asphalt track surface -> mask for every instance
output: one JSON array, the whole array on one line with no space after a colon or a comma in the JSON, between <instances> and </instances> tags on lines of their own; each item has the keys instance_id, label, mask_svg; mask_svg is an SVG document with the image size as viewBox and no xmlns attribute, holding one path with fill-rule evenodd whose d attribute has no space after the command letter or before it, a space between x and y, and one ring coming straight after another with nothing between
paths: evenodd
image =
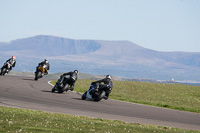
<instances>
[{"instance_id":1,"label":"asphalt track surface","mask_svg":"<svg viewBox=\"0 0 200 133\"><path fill-rule=\"evenodd\" d=\"M0 106L4 106L22 108L38 110L76 115L85 116L95 118L101 118L113 120L118 120L126 122L145 124L153 125L157 125L181 128L181 129L196 130L200 130L200 113L195 113L166 109L144 105L122 102L110 99L106 100L101 100L100 102L96 102L85 100L81 100L81 94L69 91L62 94L54 93L51 92L52 86L48 84L48 79L40 79L36 82L32 77L28 77L14 76L7 75L5 76L0 76Z\"/></svg>"}]
</instances>

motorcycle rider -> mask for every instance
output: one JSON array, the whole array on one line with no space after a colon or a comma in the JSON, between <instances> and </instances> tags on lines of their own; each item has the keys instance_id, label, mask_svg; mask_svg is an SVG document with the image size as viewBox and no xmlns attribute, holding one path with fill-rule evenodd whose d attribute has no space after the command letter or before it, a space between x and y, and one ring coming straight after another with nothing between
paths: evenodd
<instances>
[{"instance_id":1,"label":"motorcycle rider","mask_svg":"<svg viewBox=\"0 0 200 133\"><path fill-rule=\"evenodd\" d=\"M70 85L71 91L75 90L74 89L74 86L76 81L78 78L77 74L78 75L79 74L78 70L75 70L72 72L65 73L61 75L61 81L66 82Z\"/></svg>"},{"instance_id":2,"label":"motorcycle rider","mask_svg":"<svg viewBox=\"0 0 200 133\"><path fill-rule=\"evenodd\" d=\"M113 87L113 84L111 80L112 80L111 76L109 75L105 75L107 76L103 79L93 82L92 83L93 87L94 85L94 90L100 88L102 86L107 85L105 86L109 87L109 91L106 92L104 99L107 100L109 96L109 94L110 94ZM103 82L103 83L105 84L101 85L99 84Z\"/></svg>"},{"instance_id":3,"label":"motorcycle rider","mask_svg":"<svg viewBox=\"0 0 200 133\"><path fill-rule=\"evenodd\" d=\"M49 71L46 71L50 69L50 65L48 59L43 60L45 61L40 62L36 68L36 72L37 71L38 67L46 65L48 67L46 68L45 69L45 73L47 76L48 72Z\"/></svg>"},{"instance_id":4,"label":"motorcycle rider","mask_svg":"<svg viewBox=\"0 0 200 133\"><path fill-rule=\"evenodd\" d=\"M12 70L12 67L15 67L16 62L16 58L17 57L13 56L5 62L3 67L1 69L2 72L3 68L8 68L7 71L7 72Z\"/></svg>"}]
</instances>

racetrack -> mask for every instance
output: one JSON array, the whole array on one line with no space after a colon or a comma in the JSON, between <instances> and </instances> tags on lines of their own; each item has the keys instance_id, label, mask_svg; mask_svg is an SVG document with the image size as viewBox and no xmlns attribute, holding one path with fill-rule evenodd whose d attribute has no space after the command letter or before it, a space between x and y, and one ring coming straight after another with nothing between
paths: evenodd
<instances>
[{"instance_id":1,"label":"racetrack","mask_svg":"<svg viewBox=\"0 0 200 133\"><path fill-rule=\"evenodd\" d=\"M196 130L200 130L200 113L193 113L160 108L143 105L136 104L123 102L118 101L109 99L98 102L89 101L85 100L81 100L81 94L69 91L62 94L52 93L51 90L52 86L47 83L49 79L40 79L36 81L31 77L12 76L9 75L5 76L0 76L0 106L4 106L30 109L41 110L52 112L64 113L68 114L86 116L96 118L102 118L114 120L118 120L128 122L145 124L166 126L175 127L185 129Z\"/></svg>"}]
</instances>

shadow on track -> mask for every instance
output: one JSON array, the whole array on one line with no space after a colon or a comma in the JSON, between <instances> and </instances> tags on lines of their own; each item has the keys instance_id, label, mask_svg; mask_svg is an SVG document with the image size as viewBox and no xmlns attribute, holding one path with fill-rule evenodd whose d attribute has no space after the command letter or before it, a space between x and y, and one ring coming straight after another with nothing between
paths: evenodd
<instances>
[{"instance_id":1,"label":"shadow on track","mask_svg":"<svg viewBox=\"0 0 200 133\"><path fill-rule=\"evenodd\" d=\"M81 98L71 98L77 100L82 100L83 101Z\"/></svg>"},{"instance_id":2,"label":"shadow on track","mask_svg":"<svg viewBox=\"0 0 200 133\"><path fill-rule=\"evenodd\" d=\"M52 91L46 90L41 90L42 92L46 92L53 93Z\"/></svg>"},{"instance_id":3,"label":"shadow on track","mask_svg":"<svg viewBox=\"0 0 200 133\"><path fill-rule=\"evenodd\" d=\"M33 77L33 79L28 78L30 79L26 78L28 79L22 79L24 80L35 81Z\"/></svg>"},{"instance_id":4,"label":"shadow on track","mask_svg":"<svg viewBox=\"0 0 200 133\"><path fill-rule=\"evenodd\" d=\"M67 94L68 93L63 93L53 92L50 90L40 90L43 92L50 93L59 94L59 95L63 94Z\"/></svg>"}]
</instances>

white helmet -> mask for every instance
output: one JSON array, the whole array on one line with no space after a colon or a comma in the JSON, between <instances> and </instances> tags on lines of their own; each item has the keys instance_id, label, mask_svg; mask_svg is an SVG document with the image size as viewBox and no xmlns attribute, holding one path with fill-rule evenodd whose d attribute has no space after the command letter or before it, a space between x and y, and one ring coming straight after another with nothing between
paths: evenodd
<instances>
[{"instance_id":1,"label":"white helmet","mask_svg":"<svg viewBox=\"0 0 200 133\"><path fill-rule=\"evenodd\" d=\"M106 79L107 78L111 80L112 79L110 75L106 75Z\"/></svg>"},{"instance_id":2,"label":"white helmet","mask_svg":"<svg viewBox=\"0 0 200 133\"><path fill-rule=\"evenodd\" d=\"M48 59L43 60L46 62L44 63L48 63Z\"/></svg>"},{"instance_id":3,"label":"white helmet","mask_svg":"<svg viewBox=\"0 0 200 133\"><path fill-rule=\"evenodd\" d=\"M78 70L74 70L74 73L75 71L78 75L79 74Z\"/></svg>"}]
</instances>

